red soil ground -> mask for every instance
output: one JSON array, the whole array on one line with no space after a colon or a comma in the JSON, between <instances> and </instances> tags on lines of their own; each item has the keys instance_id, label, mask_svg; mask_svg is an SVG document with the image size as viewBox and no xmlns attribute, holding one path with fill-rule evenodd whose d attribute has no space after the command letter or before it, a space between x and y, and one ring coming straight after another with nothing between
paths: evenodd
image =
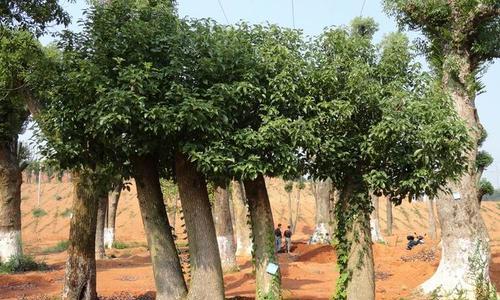
<instances>
[{"instance_id":1,"label":"red soil ground","mask_svg":"<svg viewBox=\"0 0 500 300\"><path fill-rule=\"evenodd\" d=\"M24 184L22 192L23 237L25 252L35 256L37 260L45 261L50 267L50 271L8 275L0 275L0 299L52 299L58 296L62 287L66 252L46 255L41 254L44 249L68 238L69 228L69 216L65 211L71 206L71 185L67 183L42 183L40 207L48 213L44 217L34 218L32 212L37 206L37 192L35 184ZM394 209L394 234L386 238L386 244L374 244L376 271L376 283L377 299L409 299L414 289L432 275L439 262L440 252L435 242L427 238L425 246L419 246L412 251L405 250L406 235L414 232L425 233L427 229L427 212L425 203L404 203ZM129 192L125 190L120 200L117 219L117 241L129 244L129 248L118 250L114 249L107 251L107 255L114 258L97 261L98 275L97 287L99 295L105 299L154 299L154 286L151 265L137 202L135 187ZM328 299L333 293L337 274L335 264L335 254L331 246L307 245L306 242L314 227L314 202L308 187L302 191L299 222L292 255L280 254L280 265L282 270L284 295L286 299ZM487 224L491 240L492 260L490 275L498 290L500 285L500 203L484 202L482 208L482 214ZM241 299L253 299L255 283L252 273L252 265L249 259L239 258L240 272L225 275L226 294L228 298ZM286 224L288 216L287 197L280 180L270 179L267 183L272 203L275 221ZM381 200L381 228L385 229L385 206ZM416 256L416 259L408 261L408 256ZM296 191L292 193L295 202ZM177 220L177 224L183 221Z\"/></svg>"}]
</instances>

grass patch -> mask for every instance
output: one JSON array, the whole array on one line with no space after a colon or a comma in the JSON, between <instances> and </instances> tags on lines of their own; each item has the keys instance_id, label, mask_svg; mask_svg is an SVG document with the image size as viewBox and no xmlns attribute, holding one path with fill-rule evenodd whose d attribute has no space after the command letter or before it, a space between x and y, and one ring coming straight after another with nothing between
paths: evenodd
<instances>
[{"instance_id":1,"label":"grass patch","mask_svg":"<svg viewBox=\"0 0 500 300\"><path fill-rule=\"evenodd\" d=\"M500 210L500 203L496 203L496 208Z\"/></svg>"},{"instance_id":2,"label":"grass patch","mask_svg":"<svg viewBox=\"0 0 500 300\"><path fill-rule=\"evenodd\" d=\"M41 208L36 208L32 210L32 213L33 217L38 218L42 217L48 214L47 213L47 212Z\"/></svg>"},{"instance_id":3,"label":"grass patch","mask_svg":"<svg viewBox=\"0 0 500 300\"><path fill-rule=\"evenodd\" d=\"M56 201L61 201L63 198L58 194L57 193L54 197Z\"/></svg>"},{"instance_id":4,"label":"grass patch","mask_svg":"<svg viewBox=\"0 0 500 300\"><path fill-rule=\"evenodd\" d=\"M6 274L23 272L32 271L44 271L48 269L47 263L41 262L36 262L33 257L25 255L21 255L19 256L15 256L11 257L8 261L4 263L0 263L0 274Z\"/></svg>"},{"instance_id":5,"label":"grass patch","mask_svg":"<svg viewBox=\"0 0 500 300\"><path fill-rule=\"evenodd\" d=\"M71 217L72 213L72 210L68 208L66 208L60 215L63 217L67 218Z\"/></svg>"},{"instance_id":6,"label":"grass patch","mask_svg":"<svg viewBox=\"0 0 500 300\"><path fill-rule=\"evenodd\" d=\"M130 245L123 242L115 241L112 244L112 248L117 249L123 249L130 248Z\"/></svg>"},{"instance_id":7,"label":"grass patch","mask_svg":"<svg viewBox=\"0 0 500 300\"><path fill-rule=\"evenodd\" d=\"M58 242L55 246L49 247L43 250L42 249L42 254L47 254L58 253L63 252L67 250L69 245L69 241L65 240L67 241L62 241Z\"/></svg>"}]
</instances>

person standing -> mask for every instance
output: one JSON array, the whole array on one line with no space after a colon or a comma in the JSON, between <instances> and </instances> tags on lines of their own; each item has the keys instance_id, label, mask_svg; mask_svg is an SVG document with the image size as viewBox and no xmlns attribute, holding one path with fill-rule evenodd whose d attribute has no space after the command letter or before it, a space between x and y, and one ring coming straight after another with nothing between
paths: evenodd
<instances>
[{"instance_id":1,"label":"person standing","mask_svg":"<svg viewBox=\"0 0 500 300\"><path fill-rule=\"evenodd\" d=\"M289 253L290 253L291 247L291 239L292 235L291 226L289 225L284 233L285 239L286 252Z\"/></svg>"},{"instance_id":2,"label":"person standing","mask_svg":"<svg viewBox=\"0 0 500 300\"><path fill-rule=\"evenodd\" d=\"M281 249L282 237L281 227L281 224L278 224L278 226L275 230L274 232L275 238L275 250L277 254Z\"/></svg>"}]
</instances>

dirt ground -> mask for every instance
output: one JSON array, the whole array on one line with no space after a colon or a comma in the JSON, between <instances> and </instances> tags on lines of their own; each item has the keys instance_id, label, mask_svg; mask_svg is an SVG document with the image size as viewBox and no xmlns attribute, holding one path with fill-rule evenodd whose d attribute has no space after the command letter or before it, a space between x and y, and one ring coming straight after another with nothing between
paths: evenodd
<instances>
[{"instance_id":1,"label":"dirt ground","mask_svg":"<svg viewBox=\"0 0 500 300\"><path fill-rule=\"evenodd\" d=\"M42 255L44 249L68 238L71 200L71 183L45 183L41 185L40 207L47 213L35 219L32 210L38 207L36 184L23 184L22 195L22 232L25 252L35 256L37 260L44 261L51 267L49 271L9 275L0 275L0 299L50 299L58 296L62 288L66 252ZM416 287L430 277L438 265L440 254L437 242L426 238L426 245L419 246L412 251L405 250L406 235L414 232L427 233L427 210L424 202L404 203L394 209L394 234L390 236L384 235L387 243L374 245L376 272L376 285L377 299L408 299ZM120 200L117 219L117 241L125 243L128 247L120 250L114 249L107 251L108 259L98 261L97 287L99 295L104 299L154 299L153 275L134 187L130 191L125 191ZM299 221L292 254L279 254L280 264L282 270L284 295L286 299L328 299L333 292L337 275L335 264L335 253L330 246L307 245L307 241L314 228L314 200L307 186L301 193ZM490 275L498 290L500 285L500 202L484 202L482 208L482 214L487 224L491 240L492 260ZM238 258L240 272L224 275L227 298L250 299L254 296L255 283L252 273L252 265L250 259ZM267 183L272 204L275 221L286 224L288 216L288 197L280 180L270 179ZM386 230L385 210L385 201L380 201L381 229ZM181 221L178 217L175 223L182 238ZM292 194L294 203L297 196L296 189Z\"/></svg>"}]
</instances>

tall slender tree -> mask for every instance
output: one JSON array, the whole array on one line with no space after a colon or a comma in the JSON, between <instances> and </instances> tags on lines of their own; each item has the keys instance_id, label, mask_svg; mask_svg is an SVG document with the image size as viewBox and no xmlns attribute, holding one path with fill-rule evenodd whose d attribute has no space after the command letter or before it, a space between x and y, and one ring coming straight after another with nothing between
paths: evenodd
<instances>
[{"instance_id":1,"label":"tall slender tree","mask_svg":"<svg viewBox=\"0 0 500 300\"><path fill-rule=\"evenodd\" d=\"M420 287L427 294L439 289L439 295L465 293L467 298L475 300L478 281L482 281L480 289L490 286L489 271L490 252L488 242L488 234L482 217L477 199L478 191L478 172L476 168L478 149L484 137L475 104L476 95L484 89L479 79L486 65L494 59L500 57L500 43L498 37L500 33L500 1L496 0L435 1L431 0L418 1L410 0L384 0L387 12L395 18L403 28L420 31L424 36L421 46L447 95L452 98L455 110L460 117L467 125L474 147L467 152L468 159L467 163L468 171L457 181L449 181L448 192L441 195L436 203L442 238L442 257L438 268L434 275Z\"/></svg>"}]
</instances>

